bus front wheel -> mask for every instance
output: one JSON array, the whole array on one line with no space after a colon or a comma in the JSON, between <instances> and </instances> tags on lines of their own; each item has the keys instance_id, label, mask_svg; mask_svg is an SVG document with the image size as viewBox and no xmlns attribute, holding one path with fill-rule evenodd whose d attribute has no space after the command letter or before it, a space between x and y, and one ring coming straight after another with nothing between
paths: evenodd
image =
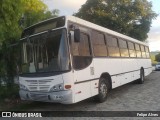
<instances>
[{"instance_id":1,"label":"bus front wheel","mask_svg":"<svg viewBox=\"0 0 160 120\"><path fill-rule=\"evenodd\" d=\"M109 90L109 84L108 80L107 80L104 78L100 78L99 83L99 89L98 87L99 91L98 89L99 93L96 97L96 100L99 100L97 101L101 103L105 101L106 101Z\"/></svg>"}]
</instances>

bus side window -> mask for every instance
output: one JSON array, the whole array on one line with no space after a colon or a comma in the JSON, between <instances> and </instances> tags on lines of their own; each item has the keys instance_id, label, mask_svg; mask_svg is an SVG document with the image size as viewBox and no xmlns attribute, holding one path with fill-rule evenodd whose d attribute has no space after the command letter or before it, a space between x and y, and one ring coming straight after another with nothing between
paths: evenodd
<instances>
[{"instance_id":1,"label":"bus side window","mask_svg":"<svg viewBox=\"0 0 160 120\"><path fill-rule=\"evenodd\" d=\"M81 33L80 36L79 51L79 55L82 56L91 56L91 53L89 45L89 36L87 34L83 33Z\"/></svg>"},{"instance_id":2,"label":"bus side window","mask_svg":"<svg viewBox=\"0 0 160 120\"><path fill-rule=\"evenodd\" d=\"M119 45L120 49L121 57L129 57L128 49L127 44L128 43L124 40L120 39L117 41L119 41Z\"/></svg>"},{"instance_id":3,"label":"bus side window","mask_svg":"<svg viewBox=\"0 0 160 120\"><path fill-rule=\"evenodd\" d=\"M146 56L145 49L143 45L140 45L142 56L142 58L146 58Z\"/></svg>"},{"instance_id":4,"label":"bus side window","mask_svg":"<svg viewBox=\"0 0 160 120\"><path fill-rule=\"evenodd\" d=\"M146 46L145 46L146 58L150 58L149 48Z\"/></svg>"},{"instance_id":5,"label":"bus side window","mask_svg":"<svg viewBox=\"0 0 160 120\"><path fill-rule=\"evenodd\" d=\"M79 43L78 42L74 42L74 38L72 34L71 37L71 51L73 56L79 56Z\"/></svg>"},{"instance_id":6,"label":"bus side window","mask_svg":"<svg viewBox=\"0 0 160 120\"><path fill-rule=\"evenodd\" d=\"M91 54L91 52L89 46L89 36L87 34L83 33L81 33L80 38L81 39L80 42L74 42L74 39L72 39L72 45L71 43L72 52L73 56L90 56Z\"/></svg>"},{"instance_id":7,"label":"bus side window","mask_svg":"<svg viewBox=\"0 0 160 120\"><path fill-rule=\"evenodd\" d=\"M81 31L80 36L80 42L74 42L74 40L72 37L71 46L73 58L73 65L74 69L78 70L86 68L91 62L92 60L90 45L89 39L89 35L85 33L82 33Z\"/></svg>"},{"instance_id":8,"label":"bus side window","mask_svg":"<svg viewBox=\"0 0 160 120\"><path fill-rule=\"evenodd\" d=\"M128 45L130 57L136 57L135 49L134 44L135 43L129 42L128 41Z\"/></svg>"},{"instance_id":9,"label":"bus side window","mask_svg":"<svg viewBox=\"0 0 160 120\"><path fill-rule=\"evenodd\" d=\"M107 37L107 41L108 51L110 57L120 57L120 53L118 45L118 42L116 37L113 37L108 35Z\"/></svg>"},{"instance_id":10,"label":"bus side window","mask_svg":"<svg viewBox=\"0 0 160 120\"><path fill-rule=\"evenodd\" d=\"M94 31L92 31L92 35L93 45L93 51L95 56L107 56L107 50L106 45L105 38L104 34Z\"/></svg>"},{"instance_id":11,"label":"bus side window","mask_svg":"<svg viewBox=\"0 0 160 120\"><path fill-rule=\"evenodd\" d=\"M137 58L141 58L142 57L140 49L140 45L139 44L135 44L135 46Z\"/></svg>"}]
</instances>

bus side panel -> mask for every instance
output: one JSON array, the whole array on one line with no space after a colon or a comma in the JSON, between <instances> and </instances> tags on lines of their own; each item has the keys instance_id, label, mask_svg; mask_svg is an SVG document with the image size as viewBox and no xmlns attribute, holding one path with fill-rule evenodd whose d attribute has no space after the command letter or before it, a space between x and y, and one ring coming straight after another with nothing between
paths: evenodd
<instances>
[{"instance_id":1,"label":"bus side panel","mask_svg":"<svg viewBox=\"0 0 160 120\"><path fill-rule=\"evenodd\" d=\"M91 82L82 82L84 83L75 84L75 93L74 91L75 97L75 103L81 101L90 97L91 97L91 88L90 90L91 86Z\"/></svg>"},{"instance_id":2,"label":"bus side panel","mask_svg":"<svg viewBox=\"0 0 160 120\"><path fill-rule=\"evenodd\" d=\"M75 102L79 102L80 101L88 98L91 97L91 82L94 78L94 72L92 68L93 68L93 60L92 63L87 67L81 70L75 71L74 72L74 85L75 83L74 89L74 93L72 94L75 94Z\"/></svg>"},{"instance_id":3,"label":"bus side panel","mask_svg":"<svg viewBox=\"0 0 160 120\"><path fill-rule=\"evenodd\" d=\"M151 59L148 59L147 62L147 67L145 69L145 76L149 75L152 71Z\"/></svg>"},{"instance_id":4,"label":"bus side panel","mask_svg":"<svg viewBox=\"0 0 160 120\"><path fill-rule=\"evenodd\" d=\"M97 80L91 81L91 96L94 96L98 94L98 90L99 80L98 78Z\"/></svg>"},{"instance_id":5,"label":"bus side panel","mask_svg":"<svg viewBox=\"0 0 160 120\"><path fill-rule=\"evenodd\" d=\"M66 85L71 85L71 87L72 88L68 89L72 91L72 103L74 103L75 94L74 93L74 78L72 70L71 72L69 72L62 74L63 79L64 83L64 87Z\"/></svg>"},{"instance_id":6,"label":"bus side panel","mask_svg":"<svg viewBox=\"0 0 160 120\"><path fill-rule=\"evenodd\" d=\"M75 102L74 100L75 103L88 98L94 96L98 94L98 91L99 79L97 79L92 81L86 82L75 84L74 90Z\"/></svg>"},{"instance_id":7,"label":"bus side panel","mask_svg":"<svg viewBox=\"0 0 160 120\"><path fill-rule=\"evenodd\" d=\"M112 81L112 89L117 87L120 86L121 86L121 79L123 79L123 76L121 75L115 75L117 76L113 76L111 77Z\"/></svg>"},{"instance_id":8,"label":"bus side panel","mask_svg":"<svg viewBox=\"0 0 160 120\"><path fill-rule=\"evenodd\" d=\"M123 78L123 76L121 75L115 75L120 73L122 72L122 68L121 59L113 58L107 58L101 57L103 58L94 58L94 66L95 78L100 78L103 73L109 73L112 77L112 87L116 87L121 85L121 81Z\"/></svg>"},{"instance_id":9,"label":"bus side panel","mask_svg":"<svg viewBox=\"0 0 160 120\"><path fill-rule=\"evenodd\" d=\"M135 59L122 58L122 67L123 65L122 69L122 73L125 73L123 74L124 78L120 81L122 82L121 85L134 81L136 78L134 76L135 72L138 68L137 67L137 60Z\"/></svg>"},{"instance_id":10,"label":"bus side panel","mask_svg":"<svg viewBox=\"0 0 160 120\"><path fill-rule=\"evenodd\" d=\"M128 72L130 73L126 73L124 74L124 78L122 84L122 85L128 83L132 81L131 76L133 72Z\"/></svg>"},{"instance_id":11,"label":"bus side panel","mask_svg":"<svg viewBox=\"0 0 160 120\"><path fill-rule=\"evenodd\" d=\"M138 70L139 71L134 71L134 80L136 80L140 78L140 71Z\"/></svg>"},{"instance_id":12,"label":"bus side panel","mask_svg":"<svg viewBox=\"0 0 160 120\"><path fill-rule=\"evenodd\" d=\"M121 59L107 58L95 58L94 61L95 78L99 78L103 73L109 73L110 75L114 75L122 72L122 70Z\"/></svg>"},{"instance_id":13,"label":"bus side panel","mask_svg":"<svg viewBox=\"0 0 160 120\"><path fill-rule=\"evenodd\" d=\"M141 68L137 67L137 60L135 59L131 59L126 58L122 59L122 64L123 68L122 66L122 72L125 73L129 73L133 72L138 69L139 69Z\"/></svg>"},{"instance_id":14,"label":"bus side panel","mask_svg":"<svg viewBox=\"0 0 160 120\"><path fill-rule=\"evenodd\" d=\"M151 61L150 59L138 59L137 64L137 65L139 68L143 67L144 68L145 76L149 75L150 74L152 70Z\"/></svg>"}]
</instances>

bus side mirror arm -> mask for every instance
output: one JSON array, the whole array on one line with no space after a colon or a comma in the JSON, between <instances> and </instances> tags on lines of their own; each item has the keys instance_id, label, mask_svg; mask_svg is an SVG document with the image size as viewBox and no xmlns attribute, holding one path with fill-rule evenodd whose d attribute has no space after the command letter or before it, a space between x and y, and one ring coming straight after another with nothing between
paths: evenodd
<instances>
[{"instance_id":1,"label":"bus side mirror arm","mask_svg":"<svg viewBox=\"0 0 160 120\"><path fill-rule=\"evenodd\" d=\"M74 32L74 42L80 42L80 29L75 29Z\"/></svg>"}]
</instances>

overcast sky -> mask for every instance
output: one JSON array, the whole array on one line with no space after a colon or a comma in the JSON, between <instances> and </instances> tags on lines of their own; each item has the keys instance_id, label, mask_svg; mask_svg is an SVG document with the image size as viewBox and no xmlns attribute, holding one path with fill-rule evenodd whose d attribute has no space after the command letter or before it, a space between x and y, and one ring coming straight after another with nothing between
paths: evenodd
<instances>
[{"instance_id":1,"label":"overcast sky","mask_svg":"<svg viewBox=\"0 0 160 120\"><path fill-rule=\"evenodd\" d=\"M71 15L76 12L78 11L81 6L82 5L87 1L85 0L43 0L44 2L45 3L46 3L49 8L49 10L58 9L60 10L60 15ZM150 50L153 51L160 50L160 15L154 20L153 20L151 29L149 33L148 34L149 37L148 37L147 41L149 41ZM153 6L153 10L157 13L160 14L160 0L150 0L148 1L152 1Z\"/></svg>"}]
</instances>

